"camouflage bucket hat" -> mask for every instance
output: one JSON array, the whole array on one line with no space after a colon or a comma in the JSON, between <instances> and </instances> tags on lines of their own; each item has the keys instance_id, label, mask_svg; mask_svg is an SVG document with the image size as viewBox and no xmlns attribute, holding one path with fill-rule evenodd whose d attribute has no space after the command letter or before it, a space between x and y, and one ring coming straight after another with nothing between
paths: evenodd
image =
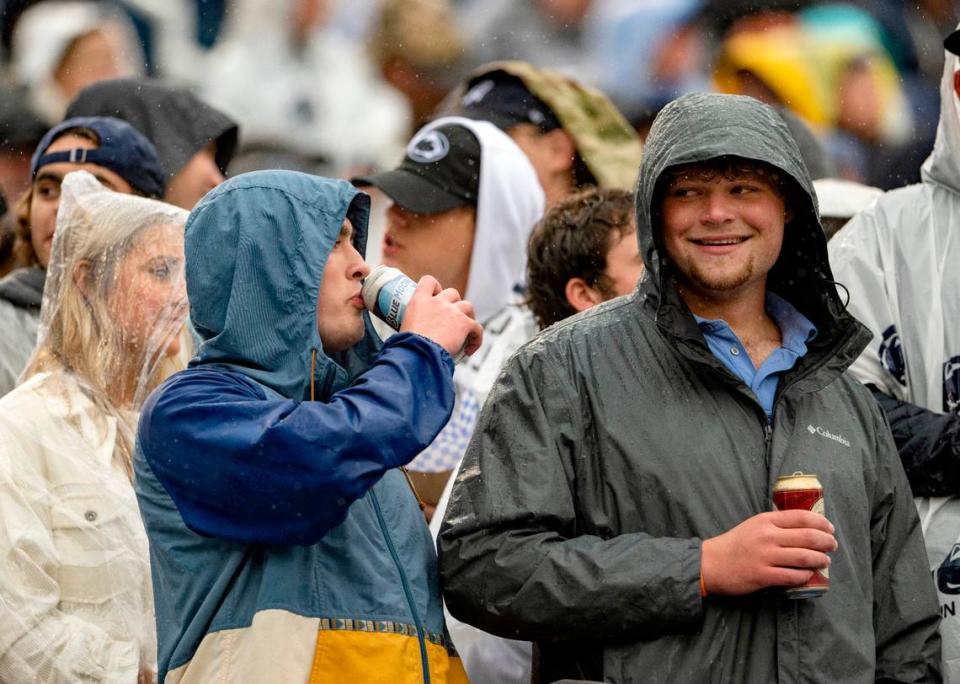
<instances>
[{"instance_id":1,"label":"camouflage bucket hat","mask_svg":"<svg viewBox=\"0 0 960 684\"><path fill-rule=\"evenodd\" d=\"M641 139L622 114L604 93L561 73L537 68L523 61L500 61L486 64L473 71L448 101L459 102L467 89L467 85L500 70L519 78L530 91L550 107L564 129L573 139L580 157L601 188L634 189L642 153Z\"/></svg>"}]
</instances>

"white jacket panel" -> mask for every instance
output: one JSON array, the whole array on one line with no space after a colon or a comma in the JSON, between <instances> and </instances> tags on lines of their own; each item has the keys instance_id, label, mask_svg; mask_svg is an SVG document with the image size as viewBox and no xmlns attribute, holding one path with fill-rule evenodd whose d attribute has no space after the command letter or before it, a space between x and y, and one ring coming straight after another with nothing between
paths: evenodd
<instances>
[{"instance_id":1,"label":"white jacket panel","mask_svg":"<svg viewBox=\"0 0 960 684\"><path fill-rule=\"evenodd\" d=\"M0 624L0 682L136 682L141 666L151 671L155 665L155 634L147 542L131 482L115 457L116 419L103 417L81 391L75 380L66 373L44 373L33 377L0 400Z\"/></svg>"},{"instance_id":2,"label":"white jacket panel","mask_svg":"<svg viewBox=\"0 0 960 684\"><path fill-rule=\"evenodd\" d=\"M854 376L901 400L938 412L960 412L960 211L960 101L952 85L959 58L947 52L941 88L941 115L934 149L922 168L922 183L886 193L871 207L855 216L829 243L831 265L835 279L850 291L849 311L873 331L873 341L850 369ZM960 528L960 498L918 498L917 502L931 569L940 600L943 672L945 682L960 682Z\"/></svg>"}]
</instances>

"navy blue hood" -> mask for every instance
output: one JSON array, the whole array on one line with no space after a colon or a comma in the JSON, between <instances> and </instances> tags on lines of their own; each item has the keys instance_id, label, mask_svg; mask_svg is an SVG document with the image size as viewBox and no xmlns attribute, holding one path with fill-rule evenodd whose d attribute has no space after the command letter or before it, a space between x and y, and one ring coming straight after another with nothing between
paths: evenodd
<instances>
[{"instance_id":1,"label":"navy blue hood","mask_svg":"<svg viewBox=\"0 0 960 684\"><path fill-rule=\"evenodd\" d=\"M361 254L365 252L370 199L347 182L288 171L259 171L233 177L208 194L192 211L186 225L186 277L193 326L201 338L200 350L190 365L216 364L241 373L294 401L308 398L312 351L318 351L315 375L320 400L348 384L349 377L367 366L380 345L365 314L367 336L353 349L335 359L325 355L317 330L316 303L325 262L339 235L344 218L349 217L354 227L354 241Z\"/></svg>"}]
</instances>

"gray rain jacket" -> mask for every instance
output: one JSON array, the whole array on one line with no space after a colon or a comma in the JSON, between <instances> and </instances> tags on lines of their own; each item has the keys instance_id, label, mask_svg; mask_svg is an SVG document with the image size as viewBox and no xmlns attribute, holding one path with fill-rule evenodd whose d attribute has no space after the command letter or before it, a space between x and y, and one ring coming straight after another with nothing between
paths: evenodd
<instances>
[{"instance_id":1,"label":"gray rain jacket","mask_svg":"<svg viewBox=\"0 0 960 684\"><path fill-rule=\"evenodd\" d=\"M672 103L659 115L648 140L638 186L639 239L648 272L636 291L550 328L512 357L485 405L459 475L440 534L441 574L446 602L453 616L500 636L537 641L541 682L568 677L610 681L747 682L938 681L937 608L909 487L881 411L865 387L843 373L870 339L864 327L843 311L833 285L810 179L783 121L773 110L746 97L692 94ZM726 155L764 161L787 173L794 219L787 225L783 249L767 283L818 327L808 352L780 381L772 426L754 395L714 357L674 286L653 225L657 181L668 167ZM825 515L835 524L839 547L832 555L830 592L816 600L787 600L776 588L741 597L699 597L700 540L721 534L753 515L772 509L771 490L778 476L797 471L817 474L825 489Z\"/></svg>"},{"instance_id":2,"label":"gray rain jacket","mask_svg":"<svg viewBox=\"0 0 960 684\"><path fill-rule=\"evenodd\" d=\"M40 309L46 272L38 267L24 267L11 272L0 281L0 397L15 388L19 376L24 369L36 345Z\"/></svg>"}]
</instances>

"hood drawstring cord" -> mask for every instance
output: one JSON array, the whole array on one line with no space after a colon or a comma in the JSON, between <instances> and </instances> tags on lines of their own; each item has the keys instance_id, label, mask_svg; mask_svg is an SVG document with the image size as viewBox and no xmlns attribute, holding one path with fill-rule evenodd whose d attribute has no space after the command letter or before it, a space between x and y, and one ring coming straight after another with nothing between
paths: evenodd
<instances>
[{"instance_id":1,"label":"hood drawstring cord","mask_svg":"<svg viewBox=\"0 0 960 684\"><path fill-rule=\"evenodd\" d=\"M317 350L313 349L311 355L310 384L310 400L315 402L315 378L317 358ZM413 493L421 511L425 511L426 505L419 495L415 486L406 468L401 465L401 470L406 480L408 485Z\"/></svg>"},{"instance_id":2,"label":"hood drawstring cord","mask_svg":"<svg viewBox=\"0 0 960 684\"><path fill-rule=\"evenodd\" d=\"M846 301L841 304L842 308L840 313L846 312L849 305L850 299L850 293L848 288L844 284L837 281L827 279L827 283L836 287L842 288L846 296Z\"/></svg>"},{"instance_id":3,"label":"hood drawstring cord","mask_svg":"<svg viewBox=\"0 0 960 684\"><path fill-rule=\"evenodd\" d=\"M401 465L400 469L404 476L409 486L415 497L421 512L425 511L426 505L425 503L419 495L406 467Z\"/></svg>"}]
</instances>

